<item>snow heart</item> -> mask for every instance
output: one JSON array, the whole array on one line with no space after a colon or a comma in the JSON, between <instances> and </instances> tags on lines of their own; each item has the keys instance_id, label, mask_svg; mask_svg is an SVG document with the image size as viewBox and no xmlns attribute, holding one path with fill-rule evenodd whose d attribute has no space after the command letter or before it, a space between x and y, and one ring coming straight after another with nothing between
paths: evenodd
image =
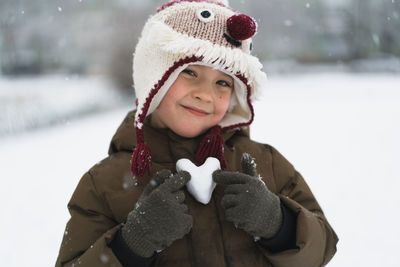
<instances>
[{"instance_id":1,"label":"snow heart","mask_svg":"<svg viewBox=\"0 0 400 267\"><path fill-rule=\"evenodd\" d=\"M215 171L220 169L220 163L218 159L212 157L208 157L204 164L198 167L194 164L188 159L181 159L177 161L176 166L177 171L186 171L190 173L191 177L190 181L186 185L188 190L197 201L204 204L208 204L211 198L214 188L215 190L216 184L212 178L212 173Z\"/></svg>"}]
</instances>

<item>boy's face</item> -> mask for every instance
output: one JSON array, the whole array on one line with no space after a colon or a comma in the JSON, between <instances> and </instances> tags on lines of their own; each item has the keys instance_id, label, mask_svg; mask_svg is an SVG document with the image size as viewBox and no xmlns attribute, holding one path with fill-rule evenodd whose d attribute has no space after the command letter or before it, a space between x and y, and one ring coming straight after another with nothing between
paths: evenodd
<instances>
[{"instance_id":1,"label":"boy's face","mask_svg":"<svg viewBox=\"0 0 400 267\"><path fill-rule=\"evenodd\" d=\"M161 128L169 128L177 134L184 137L191 138L199 135L220 122L228 109L234 85L234 82L232 77L220 71L207 66L197 65L191 65L184 69L179 75L166 94L156 110L152 114L152 118L151 122L154 127Z\"/></svg>"}]
</instances>

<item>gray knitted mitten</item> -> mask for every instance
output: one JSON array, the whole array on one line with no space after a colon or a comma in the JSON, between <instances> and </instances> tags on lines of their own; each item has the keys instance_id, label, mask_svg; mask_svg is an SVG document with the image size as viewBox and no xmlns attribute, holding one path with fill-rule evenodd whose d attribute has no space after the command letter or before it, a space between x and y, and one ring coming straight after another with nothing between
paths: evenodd
<instances>
[{"instance_id":1,"label":"gray knitted mitten","mask_svg":"<svg viewBox=\"0 0 400 267\"><path fill-rule=\"evenodd\" d=\"M188 208L184 203L185 195L182 189L190 179L190 174L187 172L180 172L174 175L168 170L162 170L156 173L145 189L137 202L135 209L128 214L127 220L126 224L122 227L122 236L130 249L136 254L143 257L149 257L153 255L155 251L162 250L171 245L173 241L181 238L189 232L192 227L193 221L192 216L187 214Z\"/></svg>"},{"instance_id":2,"label":"gray knitted mitten","mask_svg":"<svg viewBox=\"0 0 400 267\"><path fill-rule=\"evenodd\" d=\"M256 171L256 165L252 157L248 154L244 152L241 163L243 173L237 172L220 171L213 172L213 180L218 184L227 185L221 204L225 211L225 216L228 221L232 222L235 226L244 230L253 236L269 238L275 235L280 229L282 222L282 214L279 197L272 193L258 175Z\"/></svg>"}]
</instances>

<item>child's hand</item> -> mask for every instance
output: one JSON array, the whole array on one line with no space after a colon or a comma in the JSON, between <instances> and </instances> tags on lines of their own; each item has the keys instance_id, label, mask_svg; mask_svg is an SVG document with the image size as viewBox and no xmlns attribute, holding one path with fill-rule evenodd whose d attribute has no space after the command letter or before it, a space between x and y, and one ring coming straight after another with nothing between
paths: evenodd
<instances>
[{"instance_id":1,"label":"child's hand","mask_svg":"<svg viewBox=\"0 0 400 267\"><path fill-rule=\"evenodd\" d=\"M149 257L153 255L155 251L161 250L171 245L173 241L181 238L189 232L192 227L192 216L187 214L188 208L184 203L185 195L182 189L190 179L190 174L187 172L180 172L174 175L168 170L162 170L155 174L153 178L145 188L136 205L136 208L128 214L127 222L122 229L122 236L125 241L133 252L142 257Z\"/></svg>"},{"instance_id":2,"label":"child's hand","mask_svg":"<svg viewBox=\"0 0 400 267\"><path fill-rule=\"evenodd\" d=\"M280 199L268 189L257 173L255 164L253 159L248 153L243 153L241 165L243 173L238 172L216 171L213 174L213 180L218 184L227 185L221 204L225 211L225 216L228 221L232 222L235 226L245 230L253 236L269 238L275 235L280 229L282 222L282 213L280 205Z\"/></svg>"}]
</instances>

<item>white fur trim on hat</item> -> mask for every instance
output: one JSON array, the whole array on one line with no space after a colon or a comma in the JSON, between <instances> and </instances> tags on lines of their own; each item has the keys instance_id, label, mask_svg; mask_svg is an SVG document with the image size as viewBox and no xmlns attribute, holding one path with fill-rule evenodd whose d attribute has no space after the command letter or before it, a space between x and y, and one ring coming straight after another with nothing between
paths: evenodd
<instances>
[{"instance_id":1,"label":"white fur trim on hat","mask_svg":"<svg viewBox=\"0 0 400 267\"><path fill-rule=\"evenodd\" d=\"M164 51L175 54L184 54L188 56L192 56L203 57L202 62L211 64L214 66L220 66L223 70L225 67L229 74L236 73L242 73L248 80L248 82L253 89L252 96L252 101L258 98L260 93L259 89L266 80L266 74L261 69L263 67L258 58L246 53L239 49L232 49L212 43L206 40L198 39L192 37L175 31L166 25L158 21L154 21L151 26L151 30L148 34L148 40L159 44L161 49Z\"/></svg>"}]
</instances>

